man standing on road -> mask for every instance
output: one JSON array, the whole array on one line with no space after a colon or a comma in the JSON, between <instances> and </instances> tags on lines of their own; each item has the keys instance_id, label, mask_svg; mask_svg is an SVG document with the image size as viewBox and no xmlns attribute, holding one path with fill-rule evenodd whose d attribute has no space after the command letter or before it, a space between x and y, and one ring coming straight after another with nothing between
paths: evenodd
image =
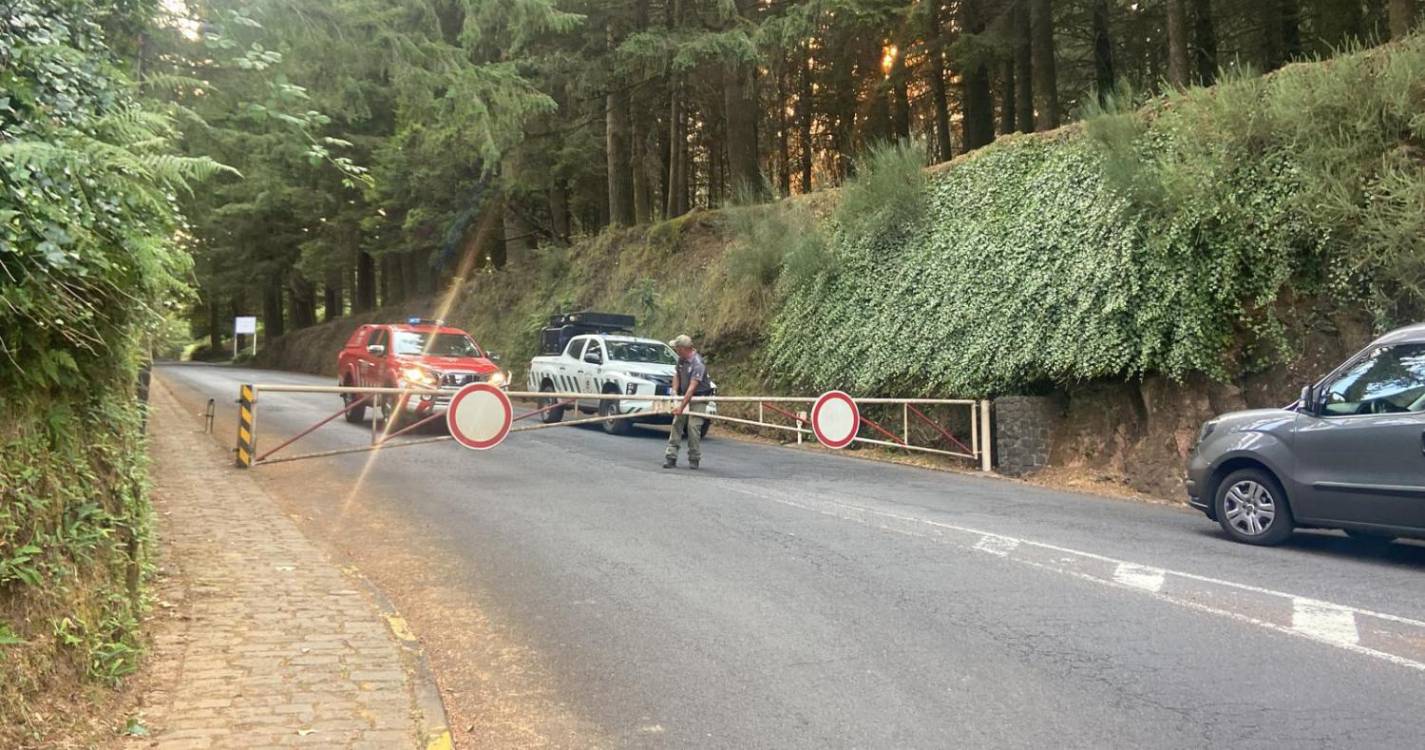
<instances>
[{"instance_id":1,"label":"man standing on road","mask_svg":"<svg viewBox=\"0 0 1425 750\"><path fill-rule=\"evenodd\" d=\"M710 395L711 391L705 365L693 346L691 338L681 334L669 343L678 356L671 392L682 397L675 405L673 412L674 417L663 468L670 469L675 467L682 440L685 435L688 445L689 468L698 469L701 457L700 438L700 429L705 418L696 416L707 412L707 402L690 403L693 397Z\"/></svg>"}]
</instances>

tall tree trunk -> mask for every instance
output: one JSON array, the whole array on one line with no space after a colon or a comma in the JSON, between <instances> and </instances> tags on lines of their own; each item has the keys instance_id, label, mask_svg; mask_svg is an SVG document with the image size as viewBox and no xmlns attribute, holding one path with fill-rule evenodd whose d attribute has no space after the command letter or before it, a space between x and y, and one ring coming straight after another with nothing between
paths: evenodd
<instances>
[{"instance_id":1,"label":"tall tree trunk","mask_svg":"<svg viewBox=\"0 0 1425 750\"><path fill-rule=\"evenodd\" d=\"M316 286L300 274L296 274L292 278L289 288L291 304L290 304L292 323L295 329L307 328L316 324Z\"/></svg>"},{"instance_id":2,"label":"tall tree trunk","mask_svg":"<svg viewBox=\"0 0 1425 750\"><path fill-rule=\"evenodd\" d=\"M378 286L379 294L377 302L377 307L383 307L391 302L390 291L390 277L389 268L390 264L388 255L382 255L377 262Z\"/></svg>"},{"instance_id":3,"label":"tall tree trunk","mask_svg":"<svg viewBox=\"0 0 1425 750\"><path fill-rule=\"evenodd\" d=\"M1299 5L1297 0L1257 0L1260 60L1264 71L1274 70L1300 55L1301 49L1299 26Z\"/></svg>"},{"instance_id":4,"label":"tall tree trunk","mask_svg":"<svg viewBox=\"0 0 1425 750\"><path fill-rule=\"evenodd\" d=\"M1217 53L1217 40L1212 5L1212 0L1192 0L1193 4L1194 37L1193 46L1198 84L1206 86L1211 85L1215 82L1218 68Z\"/></svg>"},{"instance_id":5,"label":"tall tree trunk","mask_svg":"<svg viewBox=\"0 0 1425 750\"><path fill-rule=\"evenodd\" d=\"M935 139L935 161L946 161L953 157L953 146L951 141L947 85L945 79L945 62L943 29L940 16L940 0L922 0L928 4L925 11L927 42L929 49L927 68L934 109Z\"/></svg>"},{"instance_id":6,"label":"tall tree trunk","mask_svg":"<svg viewBox=\"0 0 1425 750\"><path fill-rule=\"evenodd\" d=\"M1388 12L1391 40L1399 40L1407 36L1414 27L1416 13L1415 0L1389 0Z\"/></svg>"},{"instance_id":7,"label":"tall tree trunk","mask_svg":"<svg viewBox=\"0 0 1425 750\"><path fill-rule=\"evenodd\" d=\"M758 148L757 118L759 110L756 92L756 67L749 61L740 59L730 60L723 73L723 107L727 163L730 173L730 188L734 195L741 193L759 198L765 198L765 188L760 168ZM754 0L735 0L739 14L745 20L751 20L756 8Z\"/></svg>"},{"instance_id":8,"label":"tall tree trunk","mask_svg":"<svg viewBox=\"0 0 1425 750\"><path fill-rule=\"evenodd\" d=\"M338 269L327 271L324 283L324 305L323 318L324 322L334 320L344 315L343 283L342 278L344 274Z\"/></svg>"},{"instance_id":9,"label":"tall tree trunk","mask_svg":"<svg viewBox=\"0 0 1425 750\"><path fill-rule=\"evenodd\" d=\"M567 242L571 235L568 188L564 180L556 178L548 190L548 209L550 214L552 229L559 241Z\"/></svg>"},{"instance_id":10,"label":"tall tree trunk","mask_svg":"<svg viewBox=\"0 0 1425 750\"><path fill-rule=\"evenodd\" d=\"M891 71L892 121L895 138L902 142L908 142L910 138L911 114L908 87L908 74L905 62L906 52L904 35L902 36Z\"/></svg>"},{"instance_id":11,"label":"tall tree trunk","mask_svg":"<svg viewBox=\"0 0 1425 750\"><path fill-rule=\"evenodd\" d=\"M1016 131L1016 116L1015 67L1013 57L1005 58L1001 66L1001 76L1002 82L999 130L999 134L1009 134Z\"/></svg>"},{"instance_id":12,"label":"tall tree trunk","mask_svg":"<svg viewBox=\"0 0 1425 750\"><path fill-rule=\"evenodd\" d=\"M405 261L401 254L388 253L389 262L385 266L385 273L390 278L386 286L389 295L388 304L405 300L407 288L405 277Z\"/></svg>"},{"instance_id":13,"label":"tall tree trunk","mask_svg":"<svg viewBox=\"0 0 1425 750\"><path fill-rule=\"evenodd\" d=\"M605 98L606 134L606 156L610 222L615 225L628 226L635 222L633 171L630 151L631 131L629 116L629 98L625 80L620 76L614 75L609 78L609 90ZM611 53L620 43L619 31L611 20L607 29L607 46Z\"/></svg>"},{"instance_id":14,"label":"tall tree trunk","mask_svg":"<svg viewBox=\"0 0 1425 750\"><path fill-rule=\"evenodd\" d=\"M283 303L283 285L279 277L268 281L263 290L262 306L263 310L263 324L265 333L269 342L274 338L285 334L285 323Z\"/></svg>"},{"instance_id":15,"label":"tall tree trunk","mask_svg":"<svg viewBox=\"0 0 1425 750\"><path fill-rule=\"evenodd\" d=\"M991 143L994 138L993 102L990 86L990 76L988 66L983 60L979 60L962 73L964 92L962 103L963 115L963 142L966 152ZM976 35L984 32L985 26L980 5L983 0L962 0L960 7L962 33Z\"/></svg>"},{"instance_id":16,"label":"tall tree trunk","mask_svg":"<svg viewBox=\"0 0 1425 750\"><path fill-rule=\"evenodd\" d=\"M404 252L399 256L402 269L403 287L404 291L403 298L408 300L418 298L423 292L420 276L419 267L424 253L417 251Z\"/></svg>"},{"instance_id":17,"label":"tall tree trunk","mask_svg":"<svg viewBox=\"0 0 1425 750\"><path fill-rule=\"evenodd\" d=\"M220 314L218 305L210 298L206 303L207 312L209 347L214 353L223 351L222 336L224 326Z\"/></svg>"},{"instance_id":18,"label":"tall tree trunk","mask_svg":"<svg viewBox=\"0 0 1425 750\"><path fill-rule=\"evenodd\" d=\"M670 219L687 212L686 117L684 94L684 77L682 73L675 72L670 75L669 87L668 156L668 173L665 214ZM669 0L667 24L669 31L674 33L683 21L683 0Z\"/></svg>"},{"instance_id":19,"label":"tall tree trunk","mask_svg":"<svg viewBox=\"0 0 1425 750\"><path fill-rule=\"evenodd\" d=\"M802 193L809 193L812 188L814 149L812 138L813 106L813 94L810 44L803 44L800 54L799 89L797 100L797 112L799 128L800 152L800 185Z\"/></svg>"},{"instance_id":20,"label":"tall tree trunk","mask_svg":"<svg viewBox=\"0 0 1425 750\"><path fill-rule=\"evenodd\" d=\"M1166 28L1168 51L1168 84L1179 89L1185 88L1189 82L1187 25L1184 4L1185 0L1166 0Z\"/></svg>"},{"instance_id":21,"label":"tall tree trunk","mask_svg":"<svg viewBox=\"0 0 1425 750\"><path fill-rule=\"evenodd\" d=\"M787 82L788 74L785 53L779 57L775 72L777 84L776 97L776 104L774 108L778 150L777 159L778 196L785 197L791 194L791 169L790 164L789 125L785 105L788 100Z\"/></svg>"},{"instance_id":22,"label":"tall tree trunk","mask_svg":"<svg viewBox=\"0 0 1425 750\"><path fill-rule=\"evenodd\" d=\"M506 267L522 265L535 245L535 232L533 227L525 218L517 201L512 197L507 197L504 202L503 220L504 238L504 254L503 263L497 263L495 267Z\"/></svg>"},{"instance_id":23,"label":"tall tree trunk","mask_svg":"<svg viewBox=\"0 0 1425 750\"><path fill-rule=\"evenodd\" d=\"M1053 16L1051 0L1030 0L1030 18L1032 39L1031 53L1034 76L1034 93L1036 97L1036 129L1041 130L1055 129L1061 123L1057 90Z\"/></svg>"},{"instance_id":24,"label":"tall tree trunk","mask_svg":"<svg viewBox=\"0 0 1425 750\"><path fill-rule=\"evenodd\" d=\"M1032 53L1032 36L1030 14L1027 4L1028 0L1019 0L1013 4L1012 13L1014 52L1016 72L1016 120L1020 132L1034 132L1034 93L1035 82L1033 74Z\"/></svg>"},{"instance_id":25,"label":"tall tree trunk","mask_svg":"<svg viewBox=\"0 0 1425 750\"><path fill-rule=\"evenodd\" d=\"M656 151L650 151L650 144L654 139L654 125L651 108L652 101L645 85L630 91L630 152L633 186L634 219L637 224L647 224L652 222L655 214L654 167L658 160ZM636 0L633 4L633 29L637 32L646 31L649 25L649 0ZM561 239L568 238L566 233Z\"/></svg>"},{"instance_id":26,"label":"tall tree trunk","mask_svg":"<svg viewBox=\"0 0 1425 750\"><path fill-rule=\"evenodd\" d=\"M353 303L353 312L366 312L374 309L376 305L376 273L374 260L370 254L364 251L358 251L356 262L356 280L355 295Z\"/></svg>"},{"instance_id":27,"label":"tall tree trunk","mask_svg":"<svg viewBox=\"0 0 1425 750\"><path fill-rule=\"evenodd\" d=\"M864 45L859 72L868 80L871 97L866 125L862 134L863 145L890 140L892 133L891 113L888 82L884 77L881 65L883 50L878 42Z\"/></svg>"},{"instance_id":28,"label":"tall tree trunk","mask_svg":"<svg viewBox=\"0 0 1425 750\"><path fill-rule=\"evenodd\" d=\"M1108 98L1112 95L1116 85L1116 73L1114 68L1113 47L1110 33L1108 0L1094 0L1092 12L1092 23L1094 42L1095 85L1097 90L1100 104L1107 104ZM1211 0L1200 0L1207 3Z\"/></svg>"}]
</instances>

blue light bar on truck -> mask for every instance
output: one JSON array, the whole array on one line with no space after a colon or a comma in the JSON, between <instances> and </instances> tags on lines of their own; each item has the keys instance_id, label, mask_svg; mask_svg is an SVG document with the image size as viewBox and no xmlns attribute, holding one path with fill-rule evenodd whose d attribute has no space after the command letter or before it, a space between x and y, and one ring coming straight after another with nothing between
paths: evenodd
<instances>
[{"instance_id":1,"label":"blue light bar on truck","mask_svg":"<svg viewBox=\"0 0 1425 750\"><path fill-rule=\"evenodd\" d=\"M418 317L412 317L407 320L408 325L425 325L444 326L445 322L444 320L436 319L426 319Z\"/></svg>"}]
</instances>

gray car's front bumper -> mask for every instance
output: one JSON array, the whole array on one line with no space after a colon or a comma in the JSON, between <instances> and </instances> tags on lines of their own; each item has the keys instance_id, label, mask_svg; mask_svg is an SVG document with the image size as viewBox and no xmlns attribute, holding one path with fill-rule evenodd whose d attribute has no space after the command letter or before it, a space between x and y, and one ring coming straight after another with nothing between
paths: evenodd
<instances>
[{"instance_id":1,"label":"gray car's front bumper","mask_svg":"<svg viewBox=\"0 0 1425 750\"><path fill-rule=\"evenodd\" d=\"M1209 490L1207 481L1212 467L1195 449L1190 457L1187 470L1186 485L1189 505L1205 513L1210 517L1213 515L1211 507L1212 498L1204 496Z\"/></svg>"}]
</instances>

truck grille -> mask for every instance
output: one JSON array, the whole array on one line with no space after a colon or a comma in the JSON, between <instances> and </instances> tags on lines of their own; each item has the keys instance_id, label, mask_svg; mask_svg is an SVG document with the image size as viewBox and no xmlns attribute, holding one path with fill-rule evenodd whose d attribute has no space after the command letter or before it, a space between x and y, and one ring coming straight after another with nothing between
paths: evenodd
<instances>
[{"instance_id":1,"label":"truck grille","mask_svg":"<svg viewBox=\"0 0 1425 750\"><path fill-rule=\"evenodd\" d=\"M440 385L444 387L461 387L468 384L478 382L483 382L486 378L482 375L477 373L463 372L448 372L441 374Z\"/></svg>"}]
</instances>

